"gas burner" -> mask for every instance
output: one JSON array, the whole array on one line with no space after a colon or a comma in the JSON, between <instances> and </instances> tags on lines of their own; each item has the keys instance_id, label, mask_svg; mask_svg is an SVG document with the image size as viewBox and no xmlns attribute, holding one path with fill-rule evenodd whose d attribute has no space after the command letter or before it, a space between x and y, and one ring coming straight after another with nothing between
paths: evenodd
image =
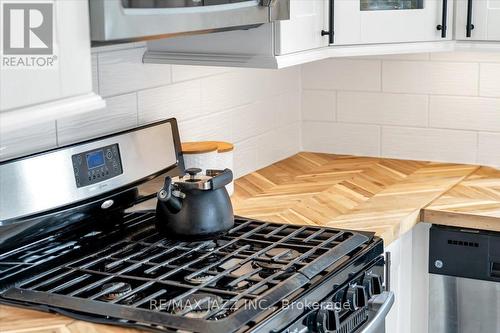
<instances>
[{"instance_id":1,"label":"gas burner","mask_svg":"<svg viewBox=\"0 0 500 333\"><path fill-rule=\"evenodd\" d=\"M279 247L275 247L266 252L265 255L270 258L275 258L278 260L292 260L300 256L300 252L296 250L292 249Z\"/></svg>"},{"instance_id":2,"label":"gas burner","mask_svg":"<svg viewBox=\"0 0 500 333\"><path fill-rule=\"evenodd\" d=\"M189 283L197 285L200 285L208 282L214 278L214 276L209 274L201 274L193 276L188 276L184 277L184 280Z\"/></svg>"},{"instance_id":3,"label":"gas burner","mask_svg":"<svg viewBox=\"0 0 500 333\"><path fill-rule=\"evenodd\" d=\"M231 271L231 275L238 277L240 277L246 275L251 272L255 270L251 262L247 262L245 263L239 267Z\"/></svg>"},{"instance_id":4,"label":"gas burner","mask_svg":"<svg viewBox=\"0 0 500 333\"><path fill-rule=\"evenodd\" d=\"M281 269L284 265L282 264L264 261L254 261L253 260L252 265L254 268L261 268L265 270L270 270L277 271Z\"/></svg>"},{"instance_id":5,"label":"gas burner","mask_svg":"<svg viewBox=\"0 0 500 333\"><path fill-rule=\"evenodd\" d=\"M243 280L241 281L240 281L235 284L228 285L228 289L234 291L241 291L246 289L250 287L251 285L251 283L249 281Z\"/></svg>"},{"instance_id":6,"label":"gas burner","mask_svg":"<svg viewBox=\"0 0 500 333\"><path fill-rule=\"evenodd\" d=\"M193 318L202 318L206 316L210 311L220 309L222 308L223 300L220 296L208 293L196 293L188 296L180 301L176 302L171 312L176 315L182 315L186 317Z\"/></svg>"},{"instance_id":7,"label":"gas burner","mask_svg":"<svg viewBox=\"0 0 500 333\"><path fill-rule=\"evenodd\" d=\"M100 299L106 301L113 301L121 297L131 291L132 289L131 285L127 283L123 282L111 282L104 284L101 288L103 292L109 290L109 292L108 292L103 295L102 295Z\"/></svg>"},{"instance_id":8,"label":"gas burner","mask_svg":"<svg viewBox=\"0 0 500 333\"><path fill-rule=\"evenodd\" d=\"M213 251L216 247L217 245L215 241L209 240L208 241L196 242L187 243L186 247L191 248L199 248L198 251L209 252Z\"/></svg>"},{"instance_id":9,"label":"gas burner","mask_svg":"<svg viewBox=\"0 0 500 333\"><path fill-rule=\"evenodd\" d=\"M262 261L253 261L252 263L252 267L256 268L260 268L262 269L258 272L259 276L263 278L267 278L272 275L278 272L282 271L284 273L279 277L284 278L288 277L291 275L295 272L295 268L293 267L289 267L285 269L283 268L286 267L282 264L275 263Z\"/></svg>"}]
</instances>

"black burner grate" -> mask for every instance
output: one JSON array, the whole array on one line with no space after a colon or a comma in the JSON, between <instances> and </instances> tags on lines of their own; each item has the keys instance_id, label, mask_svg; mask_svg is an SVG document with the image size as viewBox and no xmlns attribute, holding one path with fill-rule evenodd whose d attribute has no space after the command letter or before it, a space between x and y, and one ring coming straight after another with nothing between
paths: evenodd
<instances>
[{"instance_id":1,"label":"black burner grate","mask_svg":"<svg viewBox=\"0 0 500 333\"><path fill-rule=\"evenodd\" d=\"M8 289L2 296L7 299L50 305L78 311L183 329L218 331L223 323L225 329L237 328L263 311L262 304L270 307L288 295L308 283L312 277L326 273L345 261L355 252L365 246L370 239L367 235L327 228L273 224L240 218L236 219L235 227L227 234L218 239L202 242L184 242L169 240L162 237L154 229L154 213L134 213L124 221L124 229L129 231L127 236L54 268L25 280L14 288ZM212 322L212 329L207 329L201 322Z\"/></svg>"}]
</instances>

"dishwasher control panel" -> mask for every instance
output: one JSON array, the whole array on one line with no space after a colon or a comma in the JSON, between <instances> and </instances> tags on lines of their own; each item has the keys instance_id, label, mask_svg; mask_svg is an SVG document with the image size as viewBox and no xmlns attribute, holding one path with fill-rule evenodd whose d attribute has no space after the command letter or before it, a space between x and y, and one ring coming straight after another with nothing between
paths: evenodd
<instances>
[{"instance_id":1,"label":"dishwasher control panel","mask_svg":"<svg viewBox=\"0 0 500 333\"><path fill-rule=\"evenodd\" d=\"M434 225L430 228L429 249L429 273L459 277L492 281L500 281L500 233L498 232Z\"/></svg>"}]
</instances>

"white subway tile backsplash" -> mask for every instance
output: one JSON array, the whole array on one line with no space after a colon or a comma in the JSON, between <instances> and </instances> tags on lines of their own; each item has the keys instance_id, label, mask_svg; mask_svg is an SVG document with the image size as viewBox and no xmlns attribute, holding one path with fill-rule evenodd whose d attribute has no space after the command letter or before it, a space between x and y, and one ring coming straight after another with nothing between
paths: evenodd
<instances>
[{"instance_id":1,"label":"white subway tile backsplash","mask_svg":"<svg viewBox=\"0 0 500 333\"><path fill-rule=\"evenodd\" d=\"M380 127L373 125L367 125L323 122L313 122L307 121L302 123L302 142L304 150L329 153L348 154L370 156L378 156L380 153Z\"/></svg>"},{"instance_id":2,"label":"white subway tile backsplash","mask_svg":"<svg viewBox=\"0 0 500 333\"><path fill-rule=\"evenodd\" d=\"M386 157L407 159L428 160L448 162L467 163L474 163L476 160L477 136L476 132L467 131L430 129L403 127L383 127L382 132L382 156Z\"/></svg>"},{"instance_id":3,"label":"white subway tile backsplash","mask_svg":"<svg viewBox=\"0 0 500 333\"><path fill-rule=\"evenodd\" d=\"M340 153L374 155L379 141L382 156L400 158L470 163L481 163L498 166L500 137L500 56L492 52L442 52L444 53L393 55L334 59L303 65L302 94L303 144L305 150ZM381 126L381 142L377 137L377 126ZM375 83L381 79L381 90ZM333 107L332 96L337 96ZM379 62L381 71L375 70ZM355 124L368 127L351 127Z\"/></svg>"},{"instance_id":4,"label":"white subway tile backsplash","mask_svg":"<svg viewBox=\"0 0 500 333\"><path fill-rule=\"evenodd\" d=\"M282 93L292 91L300 91L301 87L301 69L298 65L293 67L291 67L278 70L266 70L258 73L262 75L258 78L259 86L261 86L259 93L263 96L271 96Z\"/></svg>"},{"instance_id":5,"label":"white subway tile backsplash","mask_svg":"<svg viewBox=\"0 0 500 333\"><path fill-rule=\"evenodd\" d=\"M454 62L452 61L461 62L472 62L476 63L481 62L500 62L500 53L496 52L473 52L462 51L458 52L435 52L430 54L430 59L434 61L443 61Z\"/></svg>"},{"instance_id":6,"label":"white subway tile backsplash","mask_svg":"<svg viewBox=\"0 0 500 333\"><path fill-rule=\"evenodd\" d=\"M37 152L56 147L57 143L56 128L55 121L44 122L23 128L17 128L13 131L6 127L2 126L1 115L0 116L0 161L9 159Z\"/></svg>"},{"instance_id":7,"label":"white subway tile backsplash","mask_svg":"<svg viewBox=\"0 0 500 333\"><path fill-rule=\"evenodd\" d=\"M249 104L230 110L231 118L231 128L239 129L233 133L233 140L236 142L244 140L256 135L259 135L274 128L276 123L276 112L277 110L273 103L270 102L273 100L266 100Z\"/></svg>"},{"instance_id":8,"label":"white subway tile backsplash","mask_svg":"<svg viewBox=\"0 0 500 333\"><path fill-rule=\"evenodd\" d=\"M489 98L469 97L445 96L432 96L430 102L430 126L438 128L464 129L469 130L497 131L500 132L500 99Z\"/></svg>"},{"instance_id":9,"label":"white subway tile backsplash","mask_svg":"<svg viewBox=\"0 0 500 333\"><path fill-rule=\"evenodd\" d=\"M382 75L383 87L383 91L387 92L404 93L429 94L465 95L468 96L478 94L478 77L479 65L475 63L416 62L408 61L384 61Z\"/></svg>"},{"instance_id":10,"label":"white subway tile backsplash","mask_svg":"<svg viewBox=\"0 0 500 333\"><path fill-rule=\"evenodd\" d=\"M278 70L221 68L196 66L142 64L144 44L130 44L122 46L94 49L92 53L92 79L94 91L106 97L107 109L75 117L60 118L57 122L26 129L30 134L9 132L2 128L0 140L0 160L112 132L152 121L173 117L178 119L182 141L205 140L223 140L235 143L234 160L236 178L302 150L333 153L486 164L500 167L500 57L493 53L479 52L433 53L330 59L301 66Z\"/></svg>"},{"instance_id":11,"label":"white subway tile backsplash","mask_svg":"<svg viewBox=\"0 0 500 333\"><path fill-rule=\"evenodd\" d=\"M287 126L268 132L263 135L258 137L257 164L257 168L261 168L297 153L297 147L300 147L301 139L301 122L297 122Z\"/></svg>"},{"instance_id":12,"label":"white subway tile backsplash","mask_svg":"<svg viewBox=\"0 0 500 333\"><path fill-rule=\"evenodd\" d=\"M64 117L57 120L57 131L58 145L63 145L74 142L111 133L121 130L134 127L138 125L137 116L137 98L136 93L129 94L112 97L106 99L106 109L94 111L86 114L80 114L76 116L68 117Z\"/></svg>"},{"instance_id":13,"label":"white subway tile backsplash","mask_svg":"<svg viewBox=\"0 0 500 333\"><path fill-rule=\"evenodd\" d=\"M108 109L122 108L124 121L129 121L133 113L135 124L142 124L172 117L177 118L182 141L212 140L223 140L235 143L235 174L238 178L262 165L257 161L266 161L270 163L299 151L300 147L300 135L296 135L285 142L292 126L298 127L300 134L301 106L301 67L295 67L279 70L244 69L196 66L168 65L144 65L141 60L145 45L128 44L124 47L93 49L94 88L107 97ZM99 112L94 115L85 115L81 119L63 120L58 122L61 142L74 141L81 137L96 136L98 132L92 132L93 127L104 133L110 130L106 113L100 122ZM277 142L276 146L258 147L264 138ZM76 121L84 124L83 130L76 130ZM119 114L108 110L112 118ZM94 124L92 128L87 129L85 123ZM115 119L112 123L118 123L121 128L120 119ZM126 91L132 93L123 95Z\"/></svg>"},{"instance_id":14,"label":"white subway tile backsplash","mask_svg":"<svg viewBox=\"0 0 500 333\"><path fill-rule=\"evenodd\" d=\"M300 87L300 68L296 67L279 70L247 69L234 69L227 73L201 79L201 90L202 108L206 112L218 111L231 108L276 95L288 91L299 91Z\"/></svg>"},{"instance_id":15,"label":"white subway tile backsplash","mask_svg":"<svg viewBox=\"0 0 500 333\"><path fill-rule=\"evenodd\" d=\"M478 140L478 152L477 163L485 165L493 166L500 169L500 133L486 133L480 132Z\"/></svg>"},{"instance_id":16,"label":"white subway tile backsplash","mask_svg":"<svg viewBox=\"0 0 500 333\"><path fill-rule=\"evenodd\" d=\"M139 122L144 123L174 117L181 121L201 116L201 98L200 89L201 85L199 80L193 80L161 87L144 90L138 92L138 100Z\"/></svg>"},{"instance_id":17,"label":"white subway tile backsplash","mask_svg":"<svg viewBox=\"0 0 500 333\"><path fill-rule=\"evenodd\" d=\"M231 69L224 67L200 66L178 65L172 65L172 81L175 82L191 80L197 79L203 77L219 74L230 71Z\"/></svg>"},{"instance_id":18,"label":"white subway tile backsplash","mask_svg":"<svg viewBox=\"0 0 500 333\"><path fill-rule=\"evenodd\" d=\"M386 93L350 92L338 92L338 107L337 111L338 117L338 121L356 123L396 125L422 127L428 125L428 97L423 95L394 94Z\"/></svg>"},{"instance_id":19,"label":"white subway tile backsplash","mask_svg":"<svg viewBox=\"0 0 500 333\"><path fill-rule=\"evenodd\" d=\"M484 63L480 65L480 96L500 97L500 64Z\"/></svg>"},{"instance_id":20,"label":"white subway tile backsplash","mask_svg":"<svg viewBox=\"0 0 500 333\"><path fill-rule=\"evenodd\" d=\"M179 124L179 128L181 141L203 141L207 140L224 141L234 142L233 139L232 114L229 110L224 112L216 113L206 116L185 121L181 121Z\"/></svg>"},{"instance_id":21,"label":"white subway tile backsplash","mask_svg":"<svg viewBox=\"0 0 500 333\"><path fill-rule=\"evenodd\" d=\"M234 177L238 178L255 170L258 169L257 156L257 151L259 150L259 146L258 137L253 137L247 140L235 143L235 147L233 155L234 163Z\"/></svg>"},{"instance_id":22,"label":"white subway tile backsplash","mask_svg":"<svg viewBox=\"0 0 500 333\"><path fill-rule=\"evenodd\" d=\"M381 61L377 60L364 60L342 59L328 59L303 65L302 74L302 86L306 89L320 89L343 90L368 91L379 91L381 87L380 73L381 69Z\"/></svg>"},{"instance_id":23,"label":"white subway tile backsplash","mask_svg":"<svg viewBox=\"0 0 500 333\"><path fill-rule=\"evenodd\" d=\"M238 69L230 72L215 76L201 79L201 95L202 107L207 113L227 109L249 103L259 98L262 83L259 79L261 70L254 71L246 69Z\"/></svg>"},{"instance_id":24,"label":"white subway tile backsplash","mask_svg":"<svg viewBox=\"0 0 500 333\"><path fill-rule=\"evenodd\" d=\"M169 84L171 81L171 66L162 64L142 64L142 57L146 48L132 48L123 50L100 53L98 54L99 74L99 91L102 96L108 96L126 93L148 88Z\"/></svg>"},{"instance_id":25,"label":"white subway tile backsplash","mask_svg":"<svg viewBox=\"0 0 500 333\"><path fill-rule=\"evenodd\" d=\"M336 113L337 94L335 91L325 90L302 90L302 120L333 121L337 119Z\"/></svg>"},{"instance_id":26,"label":"white subway tile backsplash","mask_svg":"<svg viewBox=\"0 0 500 333\"><path fill-rule=\"evenodd\" d=\"M271 99L271 107L276 109L276 126L288 125L294 123L301 121L301 94L296 92L297 90L290 91L292 92L283 93L276 97ZM265 117L263 121L268 121Z\"/></svg>"}]
</instances>

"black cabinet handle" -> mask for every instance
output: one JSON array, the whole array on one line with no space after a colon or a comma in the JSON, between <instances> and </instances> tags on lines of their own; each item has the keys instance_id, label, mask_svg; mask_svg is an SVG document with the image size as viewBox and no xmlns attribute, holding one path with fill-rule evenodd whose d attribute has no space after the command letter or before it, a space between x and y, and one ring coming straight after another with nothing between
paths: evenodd
<instances>
[{"instance_id":1,"label":"black cabinet handle","mask_svg":"<svg viewBox=\"0 0 500 333\"><path fill-rule=\"evenodd\" d=\"M472 0L468 0L467 7L467 14L466 33L466 37L471 37L472 30L474 29L474 25L472 23L472 12L473 4Z\"/></svg>"},{"instance_id":2,"label":"black cabinet handle","mask_svg":"<svg viewBox=\"0 0 500 333\"><path fill-rule=\"evenodd\" d=\"M329 37L329 44L333 44L334 42L334 0L329 0L329 8L328 17L329 15L328 31L324 30L320 31L322 36L328 35Z\"/></svg>"},{"instance_id":3,"label":"black cabinet handle","mask_svg":"<svg viewBox=\"0 0 500 333\"><path fill-rule=\"evenodd\" d=\"M438 24L436 29L441 31L441 36L442 38L446 38L447 34L447 0L442 0L442 8L443 6L442 13L442 22L439 26Z\"/></svg>"}]
</instances>

